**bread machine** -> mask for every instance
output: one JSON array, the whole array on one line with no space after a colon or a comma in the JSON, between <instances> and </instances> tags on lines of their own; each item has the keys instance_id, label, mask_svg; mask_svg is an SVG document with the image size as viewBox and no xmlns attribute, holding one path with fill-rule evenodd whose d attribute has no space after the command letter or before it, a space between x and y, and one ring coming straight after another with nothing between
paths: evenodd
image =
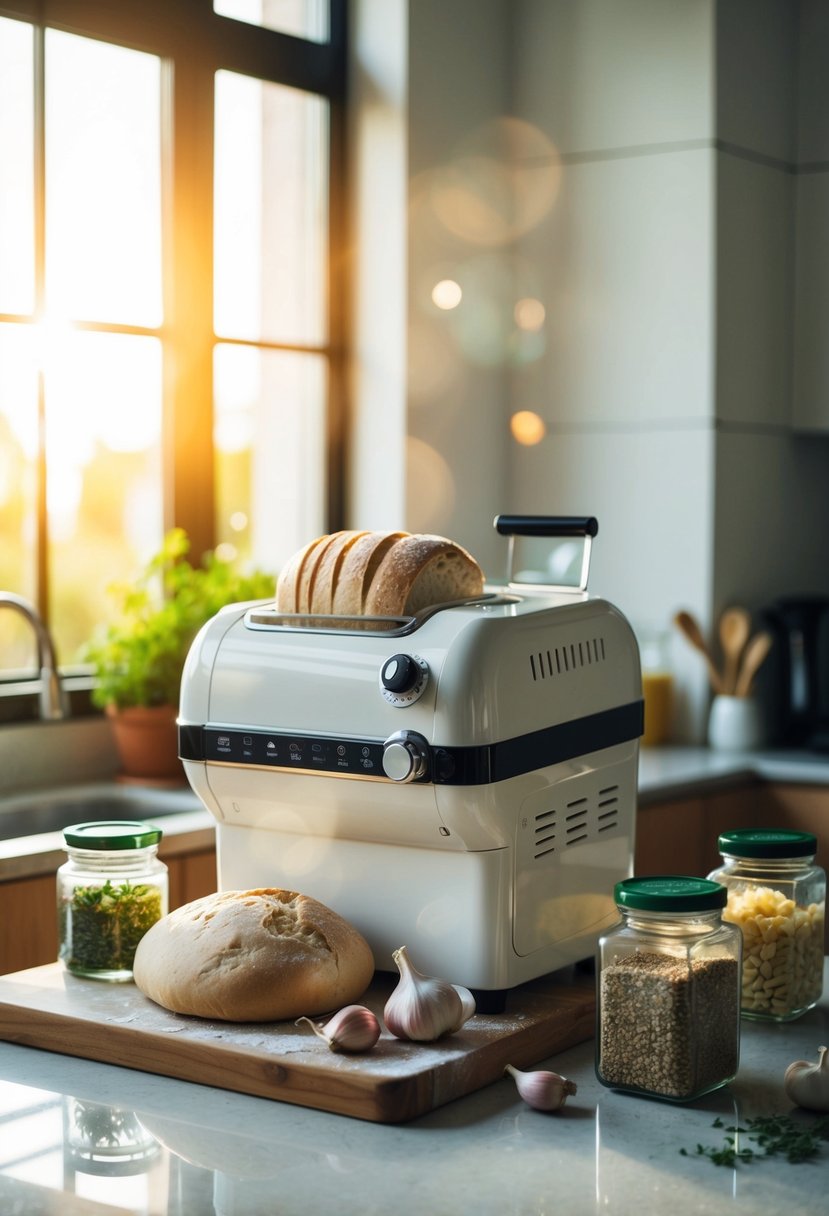
<instances>
[{"instance_id":1,"label":"bread machine","mask_svg":"<svg viewBox=\"0 0 829 1216\"><path fill-rule=\"evenodd\" d=\"M643 714L638 648L631 627L615 606L586 592L593 519L499 516L494 526L510 540L510 569L514 536L579 536L585 548L578 588L508 582L486 586L483 597L430 609L411 618L299 617L260 603L227 606L203 628L192 646L183 674L179 726L180 753L190 784L216 820L219 889L282 887L314 896L351 921L370 942L378 969L393 971L392 952L405 943L417 968L474 989L482 1007L497 1009L506 989L592 955L599 934L618 918L612 896L614 882L632 874L638 753Z\"/></svg>"}]
</instances>

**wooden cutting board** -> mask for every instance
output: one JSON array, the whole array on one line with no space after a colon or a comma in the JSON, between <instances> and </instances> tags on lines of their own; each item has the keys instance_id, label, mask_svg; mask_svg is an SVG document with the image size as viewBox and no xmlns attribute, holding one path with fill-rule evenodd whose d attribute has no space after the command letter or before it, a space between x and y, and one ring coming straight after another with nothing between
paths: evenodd
<instances>
[{"instance_id":1,"label":"wooden cutting board","mask_svg":"<svg viewBox=\"0 0 829 1216\"><path fill-rule=\"evenodd\" d=\"M396 1039L385 1030L374 1050L357 1056L333 1052L307 1028L288 1023L240 1024L203 1020L172 1013L149 1001L133 984L113 984L76 978L57 963L0 977L0 1038L15 1043L383 1123L402 1123L501 1078L507 1062L524 1069L594 1035L595 985L592 977L573 977L569 969L511 991L504 1014L474 1016L458 1033L432 1044L417 1044ZM379 974L362 1001L380 1016L395 979Z\"/></svg>"}]
</instances>

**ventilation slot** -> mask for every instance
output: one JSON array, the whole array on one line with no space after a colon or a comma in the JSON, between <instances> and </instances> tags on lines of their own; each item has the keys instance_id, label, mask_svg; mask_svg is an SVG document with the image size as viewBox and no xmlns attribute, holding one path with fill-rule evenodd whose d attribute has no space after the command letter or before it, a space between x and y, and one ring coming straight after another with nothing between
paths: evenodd
<instances>
[{"instance_id":1,"label":"ventilation slot","mask_svg":"<svg viewBox=\"0 0 829 1216\"><path fill-rule=\"evenodd\" d=\"M556 813L553 809L538 814L535 819L534 859L538 859L555 851L556 829Z\"/></svg>"},{"instance_id":2,"label":"ventilation slot","mask_svg":"<svg viewBox=\"0 0 829 1216\"><path fill-rule=\"evenodd\" d=\"M599 791L597 807L597 830L600 834L613 828L617 825L619 817L619 787L615 785Z\"/></svg>"},{"instance_id":3,"label":"ventilation slot","mask_svg":"<svg viewBox=\"0 0 829 1216\"><path fill-rule=\"evenodd\" d=\"M589 807L587 798L582 798L567 804L565 819L566 826L565 833L565 843L568 847L587 838L589 833L587 822Z\"/></svg>"},{"instance_id":4,"label":"ventilation slot","mask_svg":"<svg viewBox=\"0 0 829 1216\"><path fill-rule=\"evenodd\" d=\"M536 682L559 677L603 662L606 658L604 638L594 637L549 649L531 653L529 657L532 680Z\"/></svg>"},{"instance_id":5,"label":"ventilation slot","mask_svg":"<svg viewBox=\"0 0 829 1216\"><path fill-rule=\"evenodd\" d=\"M620 786L614 785L592 792L588 795L570 801L562 807L551 808L540 812L534 816L533 859L537 861L547 858L551 861L550 855L587 841L595 841L602 835L619 829L622 815Z\"/></svg>"}]
</instances>

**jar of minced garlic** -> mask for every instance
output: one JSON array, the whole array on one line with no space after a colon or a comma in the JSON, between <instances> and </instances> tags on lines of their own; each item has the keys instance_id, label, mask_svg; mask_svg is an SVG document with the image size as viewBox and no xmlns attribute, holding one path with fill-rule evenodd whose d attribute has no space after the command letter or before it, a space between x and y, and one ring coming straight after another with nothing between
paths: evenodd
<instances>
[{"instance_id":1,"label":"jar of minced garlic","mask_svg":"<svg viewBox=\"0 0 829 1216\"><path fill-rule=\"evenodd\" d=\"M741 829L721 834L718 842L723 864L708 877L723 884L729 892L724 918L740 926L743 937L743 956L741 976L741 1014L748 1019L784 1022L798 1017L814 1006L822 995L826 877L822 868L814 864L817 844L814 834L777 829Z\"/></svg>"}]
</instances>

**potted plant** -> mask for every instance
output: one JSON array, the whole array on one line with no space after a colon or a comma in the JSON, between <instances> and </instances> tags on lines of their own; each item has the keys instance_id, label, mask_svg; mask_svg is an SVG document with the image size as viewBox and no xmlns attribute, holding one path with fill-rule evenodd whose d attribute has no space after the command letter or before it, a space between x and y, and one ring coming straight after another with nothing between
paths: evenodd
<instances>
[{"instance_id":1,"label":"potted plant","mask_svg":"<svg viewBox=\"0 0 829 1216\"><path fill-rule=\"evenodd\" d=\"M226 604L274 597L275 577L259 570L243 575L230 563L211 553L195 568L186 558L190 543L184 530L176 527L167 534L160 550L151 558L133 583L113 585L110 589L118 608L113 622L103 627L85 648L85 657L95 668L97 680L91 699L110 717L125 779L157 783L181 782L184 775L178 758L176 721L182 672L187 653L198 630Z\"/></svg>"}]
</instances>

